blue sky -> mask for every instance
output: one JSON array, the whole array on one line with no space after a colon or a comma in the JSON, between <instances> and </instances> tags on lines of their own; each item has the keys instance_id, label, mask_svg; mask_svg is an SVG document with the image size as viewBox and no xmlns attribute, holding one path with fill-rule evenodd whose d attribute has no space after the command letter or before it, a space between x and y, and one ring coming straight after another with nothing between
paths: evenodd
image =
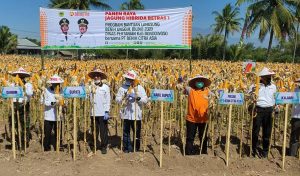
<instances>
[{"instance_id":1,"label":"blue sky","mask_svg":"<svg viewBox=\"0 0 300 176\"><path fill-rule=\"evenodd\" d=\"M17 33L20 38L29 37L39 39L39 7L47 7L50 0L10 0L1 2L0 11L0 25L5 25L9 27L13 33ZM148 9L169 8L191 6L193 7L194 22L193 23L193 34L200 33L204 35L212 32L211 25L214 24L214 15L212 15L212 11L221 11L227 3L235 4L236 0L141 0L147 10ZM110 5L111 5L114 10L118 10L120 6L126 0L102 0ZM261 46L267 46L267 39L261 44L257 38L257 34L255 34L245 41L254 43L256 47ZM236 43L239 41L240 33L236 33L232 36L229 36L229 43ZM240 17L243 18L246 10L246 5L240 6Z\"/></svg>"}]
</instances>

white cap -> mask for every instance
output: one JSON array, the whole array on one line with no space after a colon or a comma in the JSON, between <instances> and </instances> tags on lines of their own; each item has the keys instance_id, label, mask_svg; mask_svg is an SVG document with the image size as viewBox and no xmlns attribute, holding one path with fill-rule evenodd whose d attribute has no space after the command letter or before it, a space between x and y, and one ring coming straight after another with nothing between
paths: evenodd
<instances>
[{"instance_id":1,"label":"white cap","mask_svg":"<svg viewBox=\"0 0 300 176\"><path fill-rule=\"evenodd\" d=\"M124 73L123 77L134 80L137 78L137 75L135 71L133 70L128 71L125 75Z\"/></svg>"},{"instance_id":2,"label":"white cap","mask_svg":"<svg viewBox=\"0 0 300 176\"><path fill-rule=\"evenodd\" d=\"M264 67L260 73L259 72L259 76L264 76L271 75L275 75L275 72L270 71L268 68Z\"/></svg>"},{"instance_id":3,"label":"white cap","mask_svg":"<svg viewBox=\"0 0 300 176\"><path fill-rule=\"evenodd\" d=\"M59 84L64 82L64 80L62 78L55 74L55 75L52 76L47 82L48 83L52 83L50 84L54 83L58 83Z\"/></svg>"}]
</instances>

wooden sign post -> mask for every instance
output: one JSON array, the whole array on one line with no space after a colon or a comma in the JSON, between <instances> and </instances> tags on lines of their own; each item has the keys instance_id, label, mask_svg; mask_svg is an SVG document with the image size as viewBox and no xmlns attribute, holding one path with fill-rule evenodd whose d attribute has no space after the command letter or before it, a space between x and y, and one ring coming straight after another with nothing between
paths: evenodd
<instances>
[{"instance_id":1,"label":"wooden sign post","mask_svg":"<svg viewBox=\"0 0 300 176\"><path fill-rule=\"evenodd\" d=\"M284 136L282 152L282 169L285 170L285 163L286 147L287 129L288 114L289 104L299 104L300 97L300 93L294 92L278 92L277 94L276 92L275 98L276 104L285 104L285 109L284 126Z\"/></svg>"},{"instance_id":2,"label":"wooden sign post","mask_svg":"<svg viewBox=\"0 0 300 176\"><path fill-rule=\"evenodd\" d=\"M68 87L64 88L63 92L64 96L64 98L74 98L73 103L73 126L74 124L73 135L74 139L73 140L73 158L74 162L76 160L77 144L77 133L78 135L77 128L77 118L76 114L77 104L77 98L86 98L86 92L84 87L83 86L80 86L76 87Z\"/></svg>"},{"instance_id":3,"label":"wooden sign post","mask_svg":"<svg viewBox=\"0 0 300 176\"><path fill-rule=\"evenodd\" d=\"M14 105L13 98L23 98L23 89L20 87L3 87L2 90L2 98L11 98L11 102L12 120L12 142L11 140L12 146L13 158L16 159L16 148L15 144L16 140L15 139L15 122ZM22 128L21 127L19 124L18 129Z\"/></svg>"},{"instance_id":4,"label":"wooden sign post","mask_svg":"<svg viewBox=\"0 0 300 176\"><path fill-rule=\"evenodd\" d=\"M154 101L161 101L161 115L160 125L161 129L160 134L160 167L162 167L163 153L163 132L164 126L163 128L164 120L164 106L163 102L173 102L174 100L174 91L172 90L166 90L152 89L151 92L151 100Z\"/></svg>"},{"instance_id":5,"label":"wooden sign post","mask_svg":"<svg viewBox=\"0 0 300 176\"><path fill-rule=\"evenodd\" d=\"M220 95L219 104L226 105L230 105L229 108L228 126L227 130L226 143L226 166L230 165L229 164L229 151L230 145L231 127L232 110L232 106L235 105L243 105L244 103L244 94L240 93L223 93Z\"/></svg>"}]
</instances>

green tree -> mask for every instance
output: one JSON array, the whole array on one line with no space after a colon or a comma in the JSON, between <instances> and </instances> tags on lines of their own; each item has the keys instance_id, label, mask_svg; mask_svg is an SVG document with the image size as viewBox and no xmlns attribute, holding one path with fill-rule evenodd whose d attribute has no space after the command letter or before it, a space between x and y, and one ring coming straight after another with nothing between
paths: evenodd
<instances>
[{"instance_id":1,"label":"green tree","mask_svg":"<svg viewBox=\"0 0 300 176\"><path fill-rule=\"evenodd\" d=\"M280 40L285 40L287 35L291 35L292 31L294 18L290 8L295 4L299 3L299 0L237 0L237 5L241 5L243 3L251 3L247 9L247 13L250 13L249 18L247 19L247 23L246 32L248 37L259 27L259 38L262 42L264 40L268 33L270 33L270 35L267 53L267 60L269 58L273 40L274 37Z\"/></svg>"},{"instance_id":2,"label":"green tree","mask_svg":"<svg viewBox=\"0 0 300 176\"><path fill-rule=\"evenodd\" d=\"M217 22L213 25L214 29L214 32L220 34L223 32L224 32L223 48L223 54L222 58L223 60L225 59L226 47L227 39L229 35L229 33L233 34L235 32L240 30L240 21L243 19L239 18L238 19L239 12L239 8L234 7L229 4L227 4L224 8L221 13L220 13L216 11L213 12L213 15L215 15L215 22Z\"/></svg>"},{"instance_id":3,"label":"green tree","mask_svg":"<svg viewBox=\"0 0 300 176\"><path fill-rule=\"evenodd\" d=\"M71 9L84 10L88 10L91 8L89 7L100 8L105 10L107 9L111 9L110 5L109 5L105 3L101 0L50 0L50 4L48 6L51 8Z\"/></svg>"},{"instance_id":4,"label":"green tree","mask_svg":"<svg viewBox=\"0 0 300 176\"><path fill-rule=\"evenodd\" d=\"M18 43L17 40L17 35L11 33L9 28L6 26L0 26L0 52L1 54L5 54L11 52L16 49Z\"/></svg>"},{"instance_id":5,"label":"green tree","mask_svg":"<svg viewBox=\"0 0 300 176\"><path fill-rule=\"evenodd\" d=\"M140 0L130 0L127 2L122 3L120 9L123 10L144 10L145 7L144 6L141 2Z\"/></svg>"}]
</instances>

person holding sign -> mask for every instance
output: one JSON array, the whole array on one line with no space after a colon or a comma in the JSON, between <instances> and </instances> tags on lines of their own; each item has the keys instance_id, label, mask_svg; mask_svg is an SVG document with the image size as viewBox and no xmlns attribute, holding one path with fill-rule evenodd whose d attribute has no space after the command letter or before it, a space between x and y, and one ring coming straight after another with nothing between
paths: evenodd
<instances>
[{"instance_id":1,"label":"person holding sign","mask_svg":"<svg viewBox=\"0 0 300 176\"><path fill-rule=\"evenodd\" d=\"M298 151L300 146L300 140L299 142L300 136L300 104L298 103L299 104L294 104L292 110L291 128L290 141L290 149L289 147L290 152L290 156L297 156ZM296 81L297 87L296 87L294 92L300 93L300 79L299 77Z\"/></svg>"},{"instance_id":2,"label":"person holding sign","mask_svg":"<svg viewBox=\"0 0 300 176\"><path fill-rule=\"evenodd\" d=\"M15 109L15 113L16 115L18 111L19 117L16 116L14 117L19 118L20 126L21 126L19 130L18 123L16 123L16 130L18 131L20 130L21 134L19 134L21 138L21 144L18 143L19 147L21 146L25 148L25 142L27 147L29 146L29 142L31 138L30 127L30 118L29 114L30 108L30 100L33 95L33 85L29 82L25 80L30 77L30 73L26 72L22 67L16 71L10 74L15 77L15 83L12 84L12 86L19 86L26 90L24 90L24 98L20 98L18 99L14 98L13 100ZM15 122L18 122L17 118ZM11 118L10 120L10 125L11 123ZM26 132L26 137L25 135Z\"/></svg>"},{"instance_id":3,"label":"person holding sign","mask_svg":"<svg viewBox=\"0 0 300 176\"><path fill-rule=\"evenodd\" d=\"M146 104L148 100L145 90L142 86L138 84L137 75L135 71L131 70L132 71L129 71L125 74L123 76L125 79L125 83L120 87L116 96L116 100L118 104L123 104L124 109L121 109L121 116L124 120L123 131L123 147L124 145L123 151L126 153L133 152L135 147L136 151L138 152L140 148L141 119L142 121L142 104ZM130 138L130 130L131 128L134 132L135 139L133 138L135 142L135 145L133 149Z\"/></svg>"},{"instance_id":4,"label":"person holding sign","mask_svg":"<svg viewBox=\"0 0 300 176\"><path fill-rule=\"evenodd\" d=\"M257 115L256 116L253 120L252 141L252 156L257 156L257 155L262 157L265 158L267 157L269 148L271 132L272 128L272 113L274 109L275 103L275 94L277 90L276 86L271 82L272 78L273 77L271 76L276 74L268 69L269 68L264 67L260 73L258 75L260 78L260 83L257 85L252 85L250 86L250 90L247 92L250 94L255 94L256 90L258 94L254 96L254 102L256 106L255 110ZM262 125L263 133L263 151L259 154L257 150L258 148L258 139L260 128Z\"/></svg>"},{"instance_id":5,"label":"person holding sign","mask_svg":"<svg viewBox=\"0 0 300 176\"><path fill-rule=\"evenodd\" d=\"M60 77L57 75L53 75L47 82L47 83L52 85L50 87L45 89L42 96L41 97L41 102L44 106L44 141L43 145L44 147L44 151L50 151L51 139L52 138L51 134L53 130L55 138L54 143L52 143L53 147L56 149L57 143L56 145L57 139L57 123L56 121L60 118L56 116L59 115L56 113L58 108L60 99L60 95L56 95L57 89L59 89L60 84L64 82L64 80ZM59 92L61 92L60 89Z\"/></svg>"},{"instance_id":6,"label":"person holding sign","mask_svg":"<svg viewBox=\"0 0 300 176\"><path fill-rule=\"evenodd\" d=\"M111 102L110 89L108 85L103 83L102 80L107 79L107 77L105 73L98 69L95 69L89 73L88 76L94 80L94 84L92 87L92 91L90 95L91 105L92 103L91 110L91 127L92 131L96 138L97 142L95 143L99 143L99 130L100 132L101 143L100 147L102 155L107 153L108 139L108 119L110 118L109 114ZM98 145L96 145L96 149ZM94 134L95 131L96 134Z\"/></svg>"},{"instance_id":7,"label":"person holding sign","mask_svg":"<svg viewBox=\"0 0 300 176\"><path fill-rule=\"evenodd\" d=\"M208 88L210 86L211 82L209 79L203 76L198 75L190 80L188 83L189 87L187 87L186 91L188 95L188 108L186 118L186 126L187 130L186 135L187 133L186 144L185 149L186 155L191 155L195 154L194 146L193 145L197 129L202 146L203 144L201 153L203 153L207 154L207 129L206 131L207 125L208 116L209 98L210 92Z\"/></svg>"}]
</instances>

